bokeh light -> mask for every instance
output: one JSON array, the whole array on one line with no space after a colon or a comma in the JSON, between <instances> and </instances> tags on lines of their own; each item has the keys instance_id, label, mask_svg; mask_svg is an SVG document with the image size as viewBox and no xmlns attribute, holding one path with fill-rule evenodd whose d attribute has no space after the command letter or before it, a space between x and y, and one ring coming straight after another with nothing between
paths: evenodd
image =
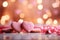
<instances>
[{"instance_id":1,"label":"bokeh light","mask_svg":"<svg viewBox=\"0 0 60 40\"><path fill-rule=\"evenodd\" d=\"M25 17L24 13L21 13L20 16L20 18L24 18Z\"/></svg>"},{"instance_id":2,"label":"bokeh light","mask_svg":"<svg viewBox=\"0 0 60 40\"><path fill-rule=\"evenodd\" d=\"M11 2L15 2L17 0L10 0Z\"/></svg>"},{"instance_id":3,"label":"bokeh light","mask_svg":"<svg viewBox=\"0 0 60 40\"><path fill-rule=\"evenodd\" d=\"M1 25L5 25L5 20L2 19L1 21Z\"/></svg>"},{"instance_id":4,"label":"bokeh light","mask_svg":"<svg viewBox=\"0 0 60 40\"><path fill-rule=\"evenodd\" d=\"M44 20L41 18L37 18L37 23L42 24L44 24Z\"/></svg>"},{"instance_id":5,"label":"bokeh light","mask_svg":"<svg viewBox=\"0 0 60 40\"><path fill-rule=\"evenodd\" d=\"M50 17L46 22L47 25L51 25L53 21Z\"/></svg>"},{"instance_id":6,"label":"bokeh light","mask_svg":"<svg viewBox=\"0 0 60 40\"><path fill-rule=\"evenodd\" d=\"M1 17L1 24L4 25L5 25L6 21L7 21L11 18L10 17L9 15L5 15Z\"/></svg>"},{"instance_id":7,"label":"bokeh light","mask_svg":"<svg viewBox=\"0 0 60 40\"><path fill-rule=\"evenodd\" d=\"M43 8L43 4L42 6L41 4L37 6L38 10L42 10Z\"/></svg>"},{"instance_id":8,"label":"bokeh light","mask_svg":"<svg viewBox=\"0 0 60 40\"><path fill-rule=\"evenodd\" d=\"M52 1L48 0L46 1L46 0L7 0L5 1L5 0L1 0L0 2L1 2L1 7L0 8L1 8L1 11L0 11L1 13L0 13L1 15L0 15L1 20L3 20L3 18L4 18L4 20L8 20L9 21L10 19L16 21L20 20L20 19L23 19L27 21L31 21L35 23L40 23L40 24L54 24L54 23L52 23L53 20L56 18L59 24L60 23L59 21L60 16L59 16L60 14L59 14L60 12L59 11L60 9L59 8L60 7L60 0L52 0ZM2 19L2 16L4 16ZM39 21L39 20L42 20L42 21ZM6 8L4 8L5 6ZM9 12L7 13L7 12ZM39 19L39 18L41 18ZM49 21L49 20L51 20ZM1 1L2 1L2 2ZM7 15L6 15L7 14ZM8 14L9 14L9 15ZM5 18L4 17L5 17ZM50 22L51 21L51 22Z\"/></svg>"},{"instance_id":9,"label":"bokeh light","mask_svg":"<svg viewBox=\"0 0 60 40\"><path fill-rule=\"evenodd\" d=\"M7 21L8 19L9 21L10 17L9 15L5 15Z\"/></svg>"},{"instance_id":10,"label":"bokeh light","mask_svg":"<svg viewBox=\"0 0 60 40\"><path fill-rule=\"evenodd\" d=\"M8 6L8 2L6 1L5 0L2 4L3 7L7 7Z\"/></svg>"},{"instance_id":11,"label":"bokeh light","mask_svg":"<svg viewBox=\"0 0 60 40\"><path fill-rule=\"evenodd\" d=\"M58 21L56 19L53 21L53 25L58 25Z\"/></svg>"},{"instance_id":12,"label":"bokeh light","mask_svg":"<svg viewBox=\"0 0 60 40\"><path fill-rule=\"evenodd\" d=\"M1 18L1 24L4 25L6 20L6 18L7 17L3 16Z\"/></svg>"},{"instance_id":13,"label":"bokeh light","mask_svg":"<svg viewBox=\"0 0 60 40\"><path fill-rule=\"evenodd\" d=\"M59 3L57 2L56 2L52 4L52 7L55 8L59 7Z\"/></svg>"},{"instance_id":14,"label":"bokeh light","mask_svg":"<svg viewBox=\"0 0 60 40\"><path fill-rule=\"evenodd\" d=\"M49 18L50 16L51 18L52 14L50 10L46 10L46 14L47 14Z\"/></svg>"},{"instance_id":15,"label":"bokeh light","mask_svg":"<svg viewBox=\"0 0 60 40\"><path fill-rule=\"evenodd\" d=\"M48 14L44 14L43 17L43 19L47 19L48 18Z\"/></svg>"},{"instance_id":16,"label":"bokeh light","mask_svg":"<svg viewBox=\"0 0 60 40\"><path fill-rule=\"evenodd\" d=\"M42 3L42 0L37 0L37 3L40 4Z\"/></svg>"}]
</instances>

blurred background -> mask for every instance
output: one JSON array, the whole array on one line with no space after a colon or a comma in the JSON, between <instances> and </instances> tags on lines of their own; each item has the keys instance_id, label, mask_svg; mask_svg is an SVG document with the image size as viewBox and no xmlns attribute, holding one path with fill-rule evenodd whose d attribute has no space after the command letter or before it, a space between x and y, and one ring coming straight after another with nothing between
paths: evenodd
<instances>
[{"instance_id":1,"label":"blurred background","mask_svg":"<svg viewBox=\"0 0 60 40\"><path fill-rule=\"evenodd\" d=\"M0 0L0 24L3 25L7 24L10 20L18 22L21 21L30 21L34 23L35 24L39 24L37 23L41 24L45 24L54 25L59 25L60 23L60 0Z\"/></svg>"}]
</instances>

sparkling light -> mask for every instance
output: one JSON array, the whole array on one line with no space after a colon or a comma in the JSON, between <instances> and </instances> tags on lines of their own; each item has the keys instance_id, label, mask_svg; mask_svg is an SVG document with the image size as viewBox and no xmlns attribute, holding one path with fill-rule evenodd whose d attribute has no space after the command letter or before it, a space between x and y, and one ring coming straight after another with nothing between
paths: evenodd
<instances>
[{"instance_id":1,"label":"sparkling light","mask_svg":"<svg viewBox=\"0 0 60 40\"><path fill-rule=\"evenodd\" d=\"M43 4L42 6L41 4L37 6L38 10L42 10L43 8Z\"/></svg>"},{"instance_id":2,"label":"sparkling light","mask_svg":"<svg viewBox=\"0 0 60 40\"><path fill-rule=\"evenodd\" d=\"M24 18L25 15L22 13L20 14L20 18Z\"/></svg>"},{"instance_id":3,"label":"sparkling light","mask_svg":"<svg viewBox=\"0 0 60 40\"><path fill-rule=\"evenodd\" d=\"M45 19L49 18L48 17L48 14L44 14L43 17Z\"/></svg>"},{"instance_id":4,"label":"sparkling light","mask_svg":"<svg viewBox=\"0 0 60 40\"><path fill-rule=\"evenodd\" d=\"M38 18L37 21L37 23L42 24L44 24L44 22L42 18Z\"/></svg>"},{"instance_id":5,"label":"sparkling light","mask_svg":"<svg viewBox=\"0 0 60 40\"><path fill-rule=\"evenodd\" d=\"M53 20L50 18L46 21L46 24L51 25Z\"/></svg>"},{"instance_id":6,"label":"sparkling light","mask_svg":"<svg viewBox=\"0 0 60 40\"><path fill-rule=\"evenodd\" d=\"M23 22L23 19L19 19L18 22L21 23Z\"/></svg>"},{"instance_id":7,"label":"sparkling light","mask_svg":"<svg viewBox=\"0 0 60 40\"><path fill-rule=\"evenodd\" d=\"M40 4L42 3L42 0L37 0L37 3Z\"/></svg>"},{"instance_id":8,"label":"sparkling light","mask_svg":"<svg viewBox=\"0 0 60 40\"><path fill-rule=\"evenodd\" d=\"M52 7L55 8L59 7L59 3L57 2L56 2L52 4Z\"/></svg>"},{"instance_id":9,"label":"sparkling light","mask_svg":"<svg viewBox=\"0 0 60 40\"><path fill-rule=\"evenodd\" d=\"M2 5L3 7L7 7L8 6L8 2L6 1L4 1Z\"/></svg>"},{"instance_id":10,"label":"sparkling light","mask_svg":"<svg viewBox=\"0 0 60 40\"><path fill-rule=\"evenodd\" d=\"M55 19L53 22L54 25L57 25L58 23L57 19L56 21Z\"/></svg>"}]
</instances>

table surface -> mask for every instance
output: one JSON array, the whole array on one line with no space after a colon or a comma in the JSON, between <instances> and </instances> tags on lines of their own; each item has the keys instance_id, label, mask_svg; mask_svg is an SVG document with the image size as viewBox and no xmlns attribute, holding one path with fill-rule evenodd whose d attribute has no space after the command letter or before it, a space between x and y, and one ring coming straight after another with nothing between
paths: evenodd
<instances>
[{"instance_id":1,"label":"table surface","mask_svg":"<svg viewBox=\"0 0 60 40\"><path fill-rule=\"evenodd\" d=\"M0 40L60 40L60 36L55 34L46 34L34 33L10 33L6 34L0 34Z\"/></svg>"}]
</instances>

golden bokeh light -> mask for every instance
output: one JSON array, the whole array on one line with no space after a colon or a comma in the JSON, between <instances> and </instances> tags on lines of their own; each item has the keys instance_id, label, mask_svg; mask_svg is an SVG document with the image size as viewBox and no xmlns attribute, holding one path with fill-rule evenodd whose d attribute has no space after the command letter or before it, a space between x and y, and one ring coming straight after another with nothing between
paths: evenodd
<instances>
[{"instance_id":1,"label":"golden bokeh light","mask_svg":"<svg viewBox=\"0 0 60 40\"><path fill-rule=\"evenodd\" d=\"M8 19L9 21L10 17L9 15L5 15L7 21Z\"/></svg>"},{"instance_id":2,"label":"golden bokeh light","mask_svg":"<svg viewBox=\"0 0 60 40\"><path fill-rule=\"evenodd\" d=\"M4 16L1 17L2 20L6 20L6 17Z\"/></svg>"},{"instance_id":3,"label":"golden bokeh light","mask_svg":"<svg viewBox=\"0 0 60 40\"><path fill-rule=\"evenodd\" d=\"M52 4L52 7L55 8L59 7L59 3L57 2L56 2Z\"/></svg>"},{"instance_id":4,"label":"golden bokeh light","mask_svg":"<svg viewBox=\"0 0 60 40\"><path fill-rule=\"evenodd\" d=\"M40 4L42 3L42 0L37 0L37 3Z\"/></svg>"},{"instance_id":5,"label":"golden bokeh light","mask_svg":"<svg viewBox=\"0 0 60 40\"><path fill-rule=\"evenodd\" d=\"M60 11L59 13L60 1L60 0L51 1L49 0L50 1L42 0L5 0L7 1L3 0L4 1L1 0L1 4L2 2L1 7L1 17L0 15L1 19L1 22L0 22L2 25L7 24L4 22L8 22L10 19L15 21L22 22L23 22L23 19L29 21L31 21L35 23L46 24L48 24L51 25L49 24L54 25L58 24L59 19L60 15L59 17L60 13L59 15ZM54 18L58 19L58 20L54 20ZM17 14L17 15L16 16L16 14ZM60 22L59 21L59 23L60 23Z\"/></svg>"},{"instance_id":6,"label":"golden bokeh light","mask_svg":"<svg viewBox=\"0 0 60 40\"><path fill-rule=\"evenodd\" d=\"M48 18L48 14L44 14L43 17L43 19L47 19Z\"/></svg>"},{"instance_id":7,"label":"golden bokeh light","mask_svg":"<svg viewBox=\"0 0 60 40\"><path fill-rule=\"evenodd\" d=\"M38 10L42 10L43 8L43 4L42 6L41 4L37 6Z\"/></svg>"},{"instance_id":8,"label":"golden bokeh light","mask_svg":"<svg viewBox=\"0 0 60 40\"><path fill-rule=\"evenodd\" d=\"M4 25L6 20L6 18L7 17L3 16L1 18L1 24Z\"/></svg>"},{"instance_id":9,"label":"golden bokeh light","mask_svg":"<svg viewBox=\"0 0 60 40\"><path fill-rule=\"evenodd\" d=\"M1 20L1 25L5 25L5 21L3 20Z\"/></svg>"},{"instance_id":10,"label":"golden bokeh light","mask_svg":"<svg viewBox=\"0 0 60 40\"><path fill-rule=\"evenodd\" d=\"M37 18L37 23L42 24L44 24L44 20L41 18Z\"/></svg>"},{"instance_id":11,"label":"golden bokeh light","mask_svg":"<svg viewBox=\"0 0 60 40\"><path fill-rule=\"evenodd\" d=\"M6 1L5 0L2 4L3 7L7 7L8 6L8 2Z\"/></svg>"},{"instance_id":12,"label":"golden bokeh light","mask_svg":"<svg viewBox=\"0 0 60 40\"><path fill-rule=\"evenodd\" d=\"M47 25L51 25L53 21L50 17L46 22Z\"/></svg>"},{"instance_id":13,"label":"golden bokeh light","mask_svg":"<svg viewBox=\"0 0 60 40\"><path fill-rule=\"evenodd\" d=\"M20 18L24 18L25 14L24 16L24 13L21 13L20 16Z\"/></svg>"},{"instance_id":14,"label":"golden bokeh light","mask_svg":"<svg viewBox=\"0 0 60 40\"><path fill-rule=\"evenodd\" d=\"M10 0L11 2L15 2L17 0Z\"/></svg>"},{"instance_id":15,"label":"golden bokeh light","mask_svg":"<svg viewBox=\"0 0 60 40\"><path fill-rule=\"evenodd\" d=\"M56 19L53 21L53 25L58 25L58 21Z\"/></svg>"},{"instance_id":16,"label":"golden bokeh light","mask_svg":"<svg viewBox=\"0 0 60 40\"><path fill-rule=\"evenodd\" d=\"M10 19L9 15L4 15L6 16L2 16L1 19L1 24L4 25L4 24L7 22L5 21Z\"/></svg>"}]
</instances>

